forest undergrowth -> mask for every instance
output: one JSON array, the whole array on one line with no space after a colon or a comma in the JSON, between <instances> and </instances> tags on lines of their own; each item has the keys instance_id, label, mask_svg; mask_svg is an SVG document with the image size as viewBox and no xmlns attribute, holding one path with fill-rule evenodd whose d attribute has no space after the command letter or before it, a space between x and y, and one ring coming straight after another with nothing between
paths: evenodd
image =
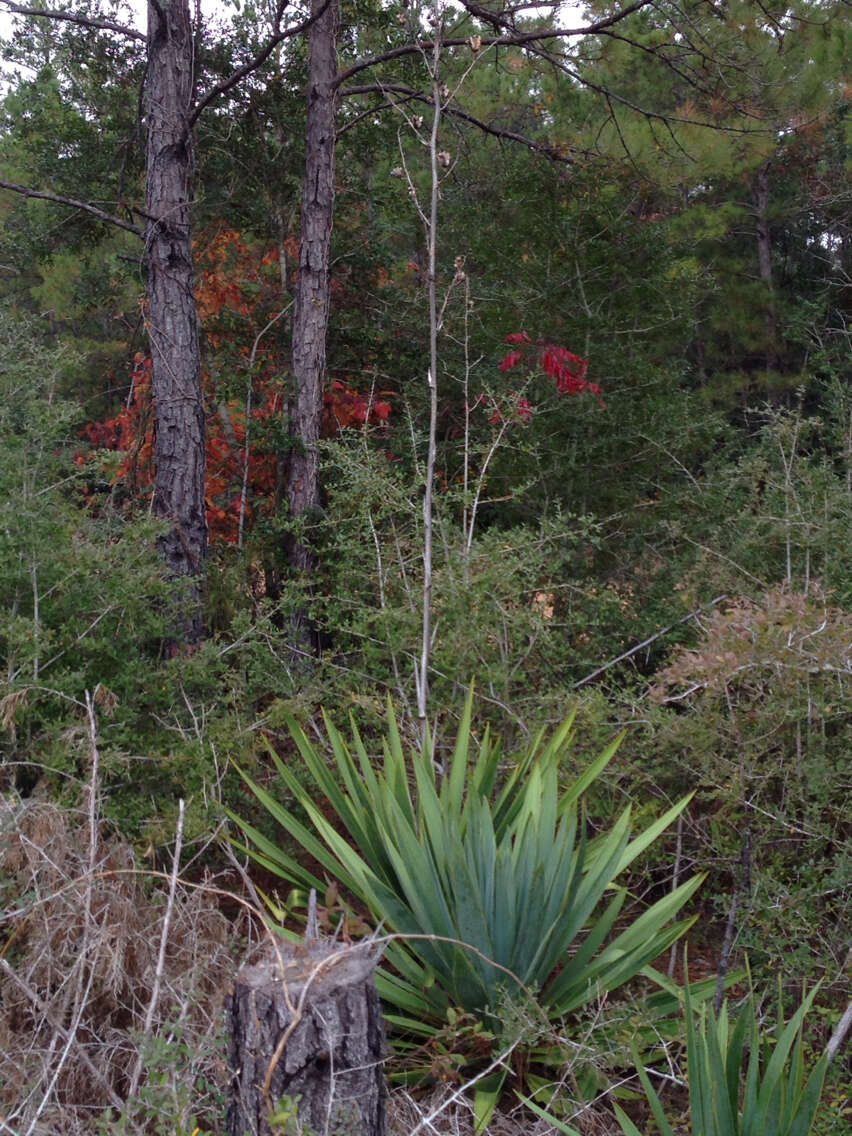
<instances>
[{"instance_id":1,"label":"forest undergrowth","mask_svg":"<svg viewBox=\"0 0 852 1136\"><path fill-rule=\"evenodd\" d=\"M560 27L561 12L462 2L313 4L313 16L284 4L230 3L214 18L183 0L147 5L154 35L130 26L125 5L100 0L35 11L0 3L0 747L0 1132L15 1136L198 1136L222 1133L230 1083L225 998L240 964L264 952L274 928L302 936L313 890L323 936L387 938L376 980L387 1021L388 1130L396 1136L651 1136L845 1136L852 1120L848 1040L852 1000L852 221L848 5L833 1L585 4L582 27ZM296 1102L282 1102L281 1136L304 1136Z\"/></svg>"}]
</instances>

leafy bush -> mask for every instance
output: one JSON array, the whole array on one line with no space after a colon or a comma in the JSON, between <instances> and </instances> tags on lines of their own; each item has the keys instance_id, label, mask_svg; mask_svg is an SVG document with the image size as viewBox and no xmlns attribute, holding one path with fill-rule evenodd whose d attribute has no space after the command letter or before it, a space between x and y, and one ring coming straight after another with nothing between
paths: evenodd
<instances>
[{"instance_id":1,"label":"leafy bush","mask_svg":"<svg viewBox=\"0 0 852 1136\"><path fill-rule=\"evenodd\" d=\"M273 643L268 617L249 621L247 591L229 576L234 606L241 603L226 647L211 638L195 656L160 658L175 582L165 579L155 542L163 523L145 516L128 516L108 469L116 454L99 451L94 462L80 465L82 409L61 393L72 382L74 361L65 350L41 343L38 325L0 308L0 789L14 788L26 798L37 786L64 804L75 804L89 750L83 714L85 690L98 691L105 816L141 847L170 839L178 796L188 798L186 833L189 840L209 833L208 801L220 794L215 747L248 757L254 740L238 719L250 697L247 686L264 695L293 689Z\"/></svg>"},{"instance_id":2,"label":"leafy bush","mask_svg":"<svg viewBox=\"0 0 852 1136\"><path fill-rule=\"evenodd\" d=\"M740 855L744 833L750 837L750 901L740 943L752 956L789 969L793 957L798 975L839 966L815 940L815 932L829 920L838 926L837 942L843 941L852 852L848 816L840 804L846 792L850 736L848 647L852 617L813 588L807 595L782 588L769 589L756 600L734 597L704 618L702 632L693 649L679 648L656 675L651 697L659 706L648 711L641 753L645 765L671 792L687 782L699 784L689 842L698 835L704 847L687 851L709 865L723 857L733 864Z\"/></svg>"}]
</instances>

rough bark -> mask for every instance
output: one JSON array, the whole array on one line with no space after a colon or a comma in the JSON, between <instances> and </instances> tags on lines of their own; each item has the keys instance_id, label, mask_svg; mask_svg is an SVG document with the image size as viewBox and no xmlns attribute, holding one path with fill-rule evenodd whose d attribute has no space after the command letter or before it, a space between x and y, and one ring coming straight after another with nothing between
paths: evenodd
<instances>
[{"instance_id":1,"label":"rough bark","mask_svg":"<svg viewBox=\"0 0 852 1136\"><path fill-rule=\"evenodd\" d=\"M152 377L155 424L155 477L154 512L171 526L159 543L168 575L174 580L176 592L175 639L179 645L192 645L200 641L203 629L200 602L208 539L204 492L205 458L205 422L201 392L201 374L198 320L194 296L191 218L194 154L189 120L193 90L193 44L187 0L150 0L148 7L148 66L145 96L147 134L145 239L147 271L148 331L152 356Z\"/></svg>"},{"instance_id":2,"label":"rough bark","mask_svg":"<svg viewBox=\"0 0 852 1136\"><path fill-rule=\"evenodd\" d=\"M311 574L317 561L305 529L311 514L319 508L319 439L322 410L329 300L329 266L334 200L335 123L339 0L312 0L312 13L326 8L310 29L308 80L306 103L306 157L302 199L298 274L295 293L292 358L294 392L289 405L290 450L286 470L286 490L291 519L297 523L284 544L288 562L299 574ZM302 637L310 644L314 639L306 620L301 617Z\"/></svg>"},{"instance_id":3,"label":"rough bark","mask_svg":"<svg viewBox=\"0 0 852 1136\"><path fill-rule=\"evenodd\" d=\"M345 948L321 942L294 944L284 941L259 964L241 969L226 1004L230 1031L229 1066L232 1075L225 1136L271 1136L276 1129L270 1115L282 1105L298 1113L299 1123L318 1136L384 1136L385 1088L383 1074L384 1030L372 974L379 955L369 944Z\"/></svg>"}]
</instances>

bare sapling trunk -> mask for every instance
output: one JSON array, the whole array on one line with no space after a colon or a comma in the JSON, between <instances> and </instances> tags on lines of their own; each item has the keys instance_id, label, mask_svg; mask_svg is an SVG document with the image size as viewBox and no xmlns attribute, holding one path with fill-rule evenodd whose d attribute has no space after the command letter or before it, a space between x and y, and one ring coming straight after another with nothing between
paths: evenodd
<instances>
[{"instance_id":1,"label":"bare sapling trunk","mask_svg":"<svg viewBox=\"0 0 852 1136\"><path fill-rule=\"evenodd\" d=\"M322 411L329 307L329 269L334 200L335 130L339 0L312 0L312 13L325 9L310 28L308 78L306 104L306 154L302 201L298 273L295 294L292 354L294 392L289 405L290 448L286 466L286 490L290 514L295 526L284 542L289 565L300 574L310 576L317 562L306 528L320 504L319 465L319 441ZM296 614L293 646L310 649L315 646L315 634L305 613Z\"/></svg>"},{"instance_id":2,"label":"bare sapling trunk","mask_svg":"<svg viewBox=\"0 0 852 1136\"><path fill-rule=\"evenodd\" d=\"M429 418L428 445L423 502L423 518L424 524L422 622L420 660L415 672L419 727L422 745L426 744L428 720L429 671L432 643L433 508L436 445L438 396L437 388L438 340L437 273L437 235L440 182L438 142L442 108L442 93L440 79L441 38L443 10L440 0L435 0L433 12L435 27L431 67L433 113L429 143L430 171L430 198L428 219L426 223L429 309Z\"/></svg>"},{"instance_id":3,"label":"bare sapling trunk","mask_svg":"<svg viewBox=\"0 0 852 1136\"><path fill-rule=\"evenodd\" d=\"M351 947L314 940L300 945L278 940L263 962L240 970L227 1004L230 1033L229 1064L232 1078L225 1136L271 1136L282 1131L306 1131L322 1136L384 1136L386 1091L383 1077L384 1027L372 974L380 953L369 942Z\"/></svg>"},{"instance_id":4,"label":"bare sapling trunk","mask_svg":"<svg viewBox=\"0 0 852 1136\"><path fill-rule=\"evenodd\" d=\"M148 330L151 351L155 437L154 449L155 471L154 512L171 526L159 541L167 572L176 587L174 627L175 645L193 646L202 639L201 596L208 538L205 504L205 422L202 400L198 318L195 304L191 220L194 157L190 117L193 92L193 42L187 0L150 0L148 7L148 65L145 94L147 135L145 240L147 272Z\"/></svg>"}]
</instances>

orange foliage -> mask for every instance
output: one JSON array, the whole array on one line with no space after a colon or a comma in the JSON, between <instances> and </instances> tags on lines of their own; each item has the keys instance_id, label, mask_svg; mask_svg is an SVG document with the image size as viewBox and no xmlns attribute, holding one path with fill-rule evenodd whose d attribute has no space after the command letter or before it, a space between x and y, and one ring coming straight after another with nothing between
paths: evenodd
<instances>
[{"instance_id":1,"label":"orange foliage","mask_svg":"<svg viewBox=\"0 0 852 1136\"><path fill-rule=\"evenodd\" d=\"M246 533L257 517L274 510L278 480L278 456L263 444L266 423L274 423L285 410L284 384L287 364L273 335L263 338L254 357L248 441L246 446L246 402L217 389L217 375L237 376L237 389L248 387L247 362L258 332L268 324L281 300L279 273L270 278L269 268L280 260L278 248L251 249L236 231L220 228L197 251L196 301L203 324L208 357L216 360L216 367L204 367L202 378L206 423L206 471L205 494L210 541L238 542L241 512ZM134 357L129 398L114 417L88 424L82 432L94 450L116 451L122 455L113 480L125 483L134 497L148 497L154 485L154 428L151 357L140 352ZM385 426L392 410L385 391L363 395L345 382L335 381L323 399L323 432L328 438L346 427ZM298 241L290 236L284 244L288 257L298 255ZM79 464L98 459L94 453L75 457Z\"/></svg>"},{"instance_id":2,"label":"orange foliage","mask_svg":"<svg viewBox=\"0 0 852 1136\"><path fill-rule=\"evenodd\" d=\"M386 398L394 392L386 391L379 391L377 398L374 391L366 395L351 387L348 383L335 380L324 396L322 427L323 436L328 437L333 436L342 429L350 426L385 425L393 408Z\"/></svg>"}]
</instances>

